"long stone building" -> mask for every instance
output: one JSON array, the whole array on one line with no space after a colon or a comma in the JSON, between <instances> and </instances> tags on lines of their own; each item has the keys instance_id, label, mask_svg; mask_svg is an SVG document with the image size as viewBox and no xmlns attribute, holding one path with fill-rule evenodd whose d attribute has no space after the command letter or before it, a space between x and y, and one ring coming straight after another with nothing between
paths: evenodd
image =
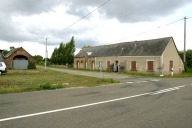
<instances>
[{"instance_id":1,"label":"long stone building","mask_svg":"<svg viewBox=\"0 0 192 128\"><path fill-rule=\"evenodd\" d=\"M184 65L179 55L173 38L171 37L165 37L167 38L163 38L147 40L140 41L126 42L114 44L83 48L75 57L74 60L74 67L76 68L80 68L93 70L97 70L101 68L104 70L108 70L112 69L115 71L130 71L146 73L163 74L169 74L171 70L172 71L177 74L182 72L184 69Z\"/></svg>"}]
</instances>

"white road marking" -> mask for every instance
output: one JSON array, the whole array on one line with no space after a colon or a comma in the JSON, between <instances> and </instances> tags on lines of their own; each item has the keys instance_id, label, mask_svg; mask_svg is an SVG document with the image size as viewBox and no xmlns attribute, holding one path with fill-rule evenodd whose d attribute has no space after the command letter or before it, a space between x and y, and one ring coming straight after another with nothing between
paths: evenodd
<instances>
[{"instance_id":1,"label":"white road marking","mask_svg":"<svg viewBox=\"0 0 192 128\"><path fill-rule=\"evenodd\" d=\"M135 83L133 82L125 82L129 84Z\"/></svg>"},{"instance_id":2,"label":"white road marking","mask_svg":"<svg viewBox=\"0 0 192 128\"><path fill-rule=\"evenodd\" d=\"M185 85L180 86L176 87L175 87L162 90L156 91L157 92L153 92L149 95L154 95L163 93L172 91L177 90L183 87L185 87Z\"/></svg>"},{"instance_id":3,"label":"white road marking","mask_svg":"<svg viewBox=\"0 0 192 128\"><path fill-rule=\"evenodd\" d=\"M42 112L30 114L19 116L12 117L8 118L0 119L0 122L11 120L23 118L35 116L40 115L52 113L63 111L75 109L80 108L91 106L102 104L111 102L123 100L133 98L142 96L150 94L148 93L142 93L144 94L135 95L121 98L115 99L104 101L94 103L88 104L77 106L65 108L53 110Z\"/></svg>"},{"instance_id":4,"label":"white road marking","mask_svg":"<svg viewBox=\"0 0 192 128\"><path fill-rule=\"evenodd\" d=\"M37 113L29 114L18 116L6 118L0 119L0 123L1 122L12 120L24 118L36 116L41 115L53 113L64 111L71 110L79 108L82 108L96 105L108 103L112 102L119 101L123 100L128 99L139 97L147 95L154 95L167 92L179 89L183 87L185 87L185 85L181 86L179 86L172 88L165 89L153 92L150 92L136 95L125 97L115 99L109 100L98 102L88 104L82 105L71 107L59 109L47 111Z\"/></svg>"},{"instance_id":5,"label":"white road marking","mask_svg":"<svg viewBox=\"0 0 192 128\"><path fill-rule=\"evenodd\" d=\"M149 80L152 81L157 82L161 80L155 79L151 79L153 80Z\"/></svg>"},{"instance_id":6,"label":"white road marking","mask_svg":"<svg viewBox=\"0 0 192 128\"><path fill-rule=\"evenodd\" d=\"M133 81L135 82L131 81L125 83L131 84L136 83L145 83L150 81L155 82L161 81L157 79L151 79L153 80L145 81L146 80L140 81Z\"/></svg>"},{"instance_id":7,"label":"white road marking","mask_svg":"<svg viewBox=\"0 0 192 128\"><path fill-rule=\"evenodd\" d=\"M140 81L144 83L149 82L147 81Z\"/></svg>"}]
</instances>

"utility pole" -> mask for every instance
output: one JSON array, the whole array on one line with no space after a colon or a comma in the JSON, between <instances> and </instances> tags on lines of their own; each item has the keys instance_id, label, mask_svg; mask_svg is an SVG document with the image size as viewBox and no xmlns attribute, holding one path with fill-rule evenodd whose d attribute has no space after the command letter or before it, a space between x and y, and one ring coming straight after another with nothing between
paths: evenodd
<instances>
[{"instance_id":1,"label":"utility pole","mask_svg":"<svg viewBox=\"0 0 192 128\"><path fill-rule=\"evenodd\" d=\"M47 53L48 55L47 46L47 42L48 38L46 38L46 42L45 55L45 71L47 68L47 60L48 56Z\"/></svg>"},{"instance_id":2,"label":"utility pole","mask_svg":"<svg viewBox=\"0 0 192 128\"><path fill-rule=\"evenodd\" d=\"M186 64L186 19L188 18L184 17L184 56L183 54L184 62L184 67Z\"/></svg>"}]
</instances>

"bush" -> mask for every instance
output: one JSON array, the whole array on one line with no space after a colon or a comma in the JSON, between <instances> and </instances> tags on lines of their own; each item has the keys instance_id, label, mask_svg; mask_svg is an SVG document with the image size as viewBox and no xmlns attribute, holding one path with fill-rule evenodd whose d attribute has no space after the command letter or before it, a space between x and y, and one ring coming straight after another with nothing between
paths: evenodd
<instances>
[{"instance_id":1,"label":"bush","mask_svg":"<svg viewBox=\"0 0 192 128\"><path fill-rule=\"evenodd\" d=\"M35 63L33 63L29 62L28 65L28 67L26 68L31 69L36 69L36 67Z\"/></svg>"},{"instance_id":2,"label":"bush","mask_svg":"<svg viewBox=\"0 0 192 128\"><path fill-rule=\"evenodd\" d=\"M64 88L64 86L60 84L52 85L48 82L45 83L39 85L39 87L40 90L51 90L55 89Z\"/></svg>"},{"instance_id":3,"label":"bush","mask_svg":"<svg viewBox=\"0 0 192 128\"><path fill-rule=\"evenodd\" d=\"M109 83L118 83L118 81L111 78L103 78L98 81Z\"/></svg>"},{"instance_id":4,"label":"bush","mask_svg":"<svg viewBox=\"0 0 192 128\"><path fill-rule=\"evenodd\" d=\"M40 84L39 87L39 88L44 90L48 90L52 89L52 88L51 84L47 82L47 83Z\"/></svg>"},{"instance_id":5,"label":"bush","mask_svg":"<svg viewBox=\"0 0 192 128\"><path fill-rule=\"evenodd\" d=\"M192 73L192 68L190 67L186 67L185 70L186 72L191 73Z\"/></svg>"}]
</instances>

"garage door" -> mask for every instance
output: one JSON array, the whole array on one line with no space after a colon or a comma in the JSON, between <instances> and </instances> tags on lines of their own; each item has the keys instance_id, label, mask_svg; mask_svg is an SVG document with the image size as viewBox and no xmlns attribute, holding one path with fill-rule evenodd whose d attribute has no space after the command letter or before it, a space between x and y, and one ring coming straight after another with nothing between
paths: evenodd
<instances>
[{"instance_id":1,"label":"garage door","mask_svg":"<svg viewBox=\"0 0 192 128\"><path fill-rule=\"evenodd\" d=\"M28 60L13 60L13 69L27 69L28 65Z\"/></svg>"}]
</instances>

